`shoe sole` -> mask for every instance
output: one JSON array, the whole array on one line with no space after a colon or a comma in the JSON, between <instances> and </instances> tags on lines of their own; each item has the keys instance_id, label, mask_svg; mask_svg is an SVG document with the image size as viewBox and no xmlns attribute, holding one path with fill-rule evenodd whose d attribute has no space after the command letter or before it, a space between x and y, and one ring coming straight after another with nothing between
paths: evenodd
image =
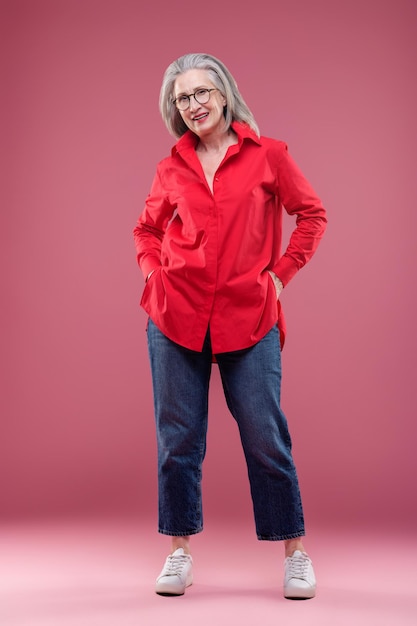
<instances>
[{"instance_id":1,"label":"shoe sole","mask_svg":"<svg viewBox=\"0 0 417 626\"><path fill-rule=\"evenodd\" d=\"M301 591L301 590L297 593L296 591L287 593L284 592L284 598L292 600L305 600L312 599L316 596L316 591L317 590L313 589L309 592L305 591Z\"/></svg>"},{"instance_id":2,"label":"shoe sole","mask_svg":"<svg viewBox=\"0 0 417 626\"><path fill-rule=\"evenodd\" d=\"M168 597L172 597L179 596L177 597L184 595L185 592L179 592L181 593L176 592L174 593L170 592L156 591L156 594L160 596Z\"/></svg>"},{"instance_id":3,"label":"shoe sole","mask_svg":"<svg viewBox=\"0 0 417 626\"><path fill-rule=\"evenodd\" d=\"M177 590L174 588L168 586L162 586L159 590L157 586L154 592L158 595L165 596L180 596L184 595L185 591L186 588L192 585L192 581L189 582L188 581L184 590Z\"/></svg>"}]
</instances>

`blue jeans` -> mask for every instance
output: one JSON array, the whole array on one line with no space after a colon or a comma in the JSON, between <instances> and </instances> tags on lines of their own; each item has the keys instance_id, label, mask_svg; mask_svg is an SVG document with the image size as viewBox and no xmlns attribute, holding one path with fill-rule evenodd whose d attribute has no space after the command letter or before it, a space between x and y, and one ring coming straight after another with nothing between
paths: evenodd
<instances>
[{"instance_id":1,"label":"blue jeans","mask_svg":"<svg viewBox=\"0 0 417 626\"><path fill-rule=\"evenodd\" d=\"M291 452L291 440L285 416L280 408L281 362L278 329L274 327L263 339L251 348L216 355L228 408L238 424L248 470L257 536L261 540L282 540L304 536L304 520L297 476ZM148 343L153 383L158 452L159 532L170 536L188 536L202 531L203 527L201 486L202 466L206 450L209 382L212 364L212 355L209 332L207 334L202 352L191 351L171 341L149 319L148 330Z\"/></svg>"}]
</instances>

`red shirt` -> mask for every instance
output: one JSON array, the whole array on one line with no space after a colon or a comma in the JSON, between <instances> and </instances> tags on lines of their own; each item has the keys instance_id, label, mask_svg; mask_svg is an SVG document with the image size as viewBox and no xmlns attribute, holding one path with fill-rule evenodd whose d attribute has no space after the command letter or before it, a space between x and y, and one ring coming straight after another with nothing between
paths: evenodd
<instances>
[{"instance_id":1,"label":"red shirt","mask_svg":"<svg viewBox=\"0 0 417 626\"><path fill-rule=\"evenodd\" d=\"M192 350L201 351L206 333L209 326L213 354L246 348L258 342L277 322L281 333L281 345L284 341L285 327L273 281L267 270L272 270L285 285L312 256L324 232L326 223L325 211L319 199L290 156L285 143L265 137L260 138L246 125L234 122L232 126L238 137L238 143L230 146L215 175L212 194L195 150L198 138L188 130L175 145L170 156L160 162L143 212L134 230L137 258L145 278L154 270L144 288L141 305L161 331L173 341ZM296 225L286 251L281 255L282 207L291 215L296 215Z\"/></svg>"}]
</instances>

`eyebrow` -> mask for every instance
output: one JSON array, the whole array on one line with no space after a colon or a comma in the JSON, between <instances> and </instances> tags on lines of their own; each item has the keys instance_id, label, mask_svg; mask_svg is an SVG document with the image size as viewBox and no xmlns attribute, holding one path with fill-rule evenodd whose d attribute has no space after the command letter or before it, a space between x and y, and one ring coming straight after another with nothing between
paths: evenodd
<instances>
[{"instance_id":1,"label":"eyebrow","mask_svg":"<svg viewBox=\"0 0 417 626\"><path fill-rule=\"evenodd\" d=\"M194 93L200 89L210 89L210 87L204 85L200 85L200 86L195 87L193 92L191 93ZM183 95L189 95L185 92L183 91L176 95L174 94L175 98L177 98Z\"/></svg>"}]
</instances>

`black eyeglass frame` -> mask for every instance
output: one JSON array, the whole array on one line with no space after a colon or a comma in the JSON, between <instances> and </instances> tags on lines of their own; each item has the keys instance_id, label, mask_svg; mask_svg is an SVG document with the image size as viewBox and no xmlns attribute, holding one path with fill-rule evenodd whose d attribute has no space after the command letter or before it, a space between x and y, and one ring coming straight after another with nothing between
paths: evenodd
<instances>
[{"instance_id":1,"label":"black eyeglass frame","mask_svg":"<svg viewBox=\"0 0 417 626\"><path fill-rule=\"evenodd\" d=\"M190 105L191 97L194 97L195 101L199 104L206 104L210 99L210 95L212 91L218 90L218 88L198 88L194 93L188 94L182 94L172 101L172 105L173 103L179 111L187 111ZM201 91L208 92L209 96L206 102L201 102L197 99L196 94ZM184 98L185 96L188 100L188 105L184 108L179 109L177 102L180 98Z\"/></svg>"}]
</instances>

